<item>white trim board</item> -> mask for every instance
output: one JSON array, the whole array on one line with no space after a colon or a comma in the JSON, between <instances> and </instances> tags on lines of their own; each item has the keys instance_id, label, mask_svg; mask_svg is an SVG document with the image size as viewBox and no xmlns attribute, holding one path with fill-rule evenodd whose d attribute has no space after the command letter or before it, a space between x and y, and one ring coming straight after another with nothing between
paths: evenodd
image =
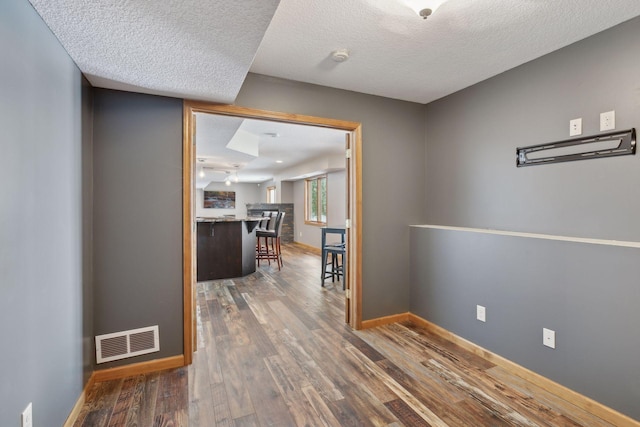
<instances>
[{"instance_id":1,"label":"white trim board","mask_svg":"<svg viewBox=\"0 0 640 427\"><path fill-rule=\"evenodd\" d=\"M640 248L640 242L628 241L622 241L599 239L574 237L531 233L484 229L461 227L433 225L410 225L410 227L421 228L439 229L444 230L468 232L508 236L529 238L551 240L571 242L599 245L624 247L635 248Z\"/></svg>"}]
</instances>

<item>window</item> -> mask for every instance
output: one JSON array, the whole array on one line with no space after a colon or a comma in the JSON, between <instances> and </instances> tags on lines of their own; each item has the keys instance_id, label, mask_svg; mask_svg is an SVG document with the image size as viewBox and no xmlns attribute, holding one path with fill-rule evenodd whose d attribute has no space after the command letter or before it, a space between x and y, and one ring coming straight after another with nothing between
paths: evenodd
<instances>
[{"instance_id":1,"label":"window","mask_svg":"<svg viewBox=\"0 0 640 427\"><path fill-rule=\"evenodd\" d=\"M266 203L276 203L276 187L274 186L269 186L271 187L267 187L266 198Z\"/></svg>"},{"instance_id":2,"label":"window","mask_svg":"<svg viewBox=\"0 0 640 427\"><path fill-rule=\"evenodd\" d=\"M305 180L305 222L311 224L326 225L327 219L327 180L326 176L317 176L319 177L310 178Z\"/></svg>"}]
</instances>

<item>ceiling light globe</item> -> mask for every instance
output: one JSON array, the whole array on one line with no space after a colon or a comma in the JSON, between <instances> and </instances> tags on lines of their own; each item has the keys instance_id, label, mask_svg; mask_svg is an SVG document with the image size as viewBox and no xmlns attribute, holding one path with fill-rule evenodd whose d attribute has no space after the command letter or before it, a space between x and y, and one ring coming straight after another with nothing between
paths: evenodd
<instances>
[{"instance_id":1,"label":"ceiling light globe","mask_svg":"<svg viewBox=\"0 0 640 427\"><path fill-rule=\"evenodd\" d=\"M424 19L426 19L432 14L432 10L430 8L426 8L421 10L420 9L419 16L420 16Z\"/></svg>"},{"instance_id":2,"label":"ceiling light globe","mask_svg":"<svg viewBox=\"0 0 640 427\"><path fill-rule=\"evenodd\" d=\"M426 19L434 13L438 7L439 7L447 0L402 0L406 5L412 9L420 16L424 19Z\"/></svg>"}]
</instances>

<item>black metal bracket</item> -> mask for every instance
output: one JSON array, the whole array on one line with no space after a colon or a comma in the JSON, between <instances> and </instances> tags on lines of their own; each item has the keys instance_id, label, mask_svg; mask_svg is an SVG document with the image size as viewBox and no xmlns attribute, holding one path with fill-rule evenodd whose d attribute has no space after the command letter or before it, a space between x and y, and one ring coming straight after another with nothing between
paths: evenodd
<instances>
[{"instance_id":1,"label":"black metal bracket","mask_svg":"<svg viewBox=\"0 0 640 427\"><path fill-rule=\"evenodd\" d=\"M613 132L599 135L571 139L557 142L517 148L516 155L516 163L517 167L582 160L625 155L635 155L636 149L636 138L635 127L629 130ZM536 154L543 151L550 151L547 156L540 157Z\"/></svg>"}]
</instances>

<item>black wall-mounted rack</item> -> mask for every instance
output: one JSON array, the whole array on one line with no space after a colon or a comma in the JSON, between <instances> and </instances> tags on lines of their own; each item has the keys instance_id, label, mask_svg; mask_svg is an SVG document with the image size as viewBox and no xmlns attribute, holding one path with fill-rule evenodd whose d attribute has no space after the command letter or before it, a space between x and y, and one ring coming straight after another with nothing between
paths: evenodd
<instances>
[{"instance_id":1,"label":"black wall-mounted rack","mask_svg":"<svg viewBox=\"0 0 640 427\"><path fill-rule=\"evenodd\" d=\"M518 167L564 162L627 155L634 155L636 151L636 138L635 127L629 130L572 139L557 142L517 148L516 157L516 163ZM543 151L549 151L549 155L540 157L538 153L544 154Z\"/></svg>"}]
</instances>

